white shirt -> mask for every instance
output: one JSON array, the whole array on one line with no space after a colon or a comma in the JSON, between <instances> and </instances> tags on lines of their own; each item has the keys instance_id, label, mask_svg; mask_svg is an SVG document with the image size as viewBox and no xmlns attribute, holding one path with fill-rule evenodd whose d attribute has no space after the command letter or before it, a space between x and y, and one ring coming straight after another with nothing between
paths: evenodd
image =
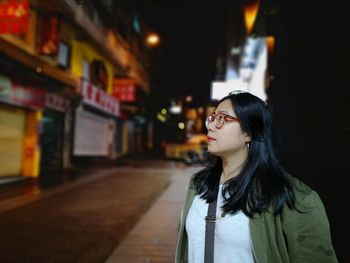
<instances>
[{"instance_id":1,"label":"white shirt","mask_svg":"<svg viewBox=\"0 0 350 263\"><path fill-rule=\"evenodd\" d=\"M222 218L222 210L221 208L223 204L222 185L220 185L218 195L217 210L216 214L218 219L215 224L214 263L254 263L254 260L249 225L249 218L241 211L233 215L229 214ZM189 211L186 221L186 229L188 236L188 258L190 263L204 263L205 228L205 216L207 215L208 205L205 200L196 195Z\"/></svg>"}]
</instances>

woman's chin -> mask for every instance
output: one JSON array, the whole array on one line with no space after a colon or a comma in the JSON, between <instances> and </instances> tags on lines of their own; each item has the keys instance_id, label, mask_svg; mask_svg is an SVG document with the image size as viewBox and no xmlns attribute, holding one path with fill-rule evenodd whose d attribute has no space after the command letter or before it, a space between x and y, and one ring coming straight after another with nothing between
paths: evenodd
<instances>
[{"instance_id":1,"label":"woman's chin","mask_svg":"<svg viewBox=\"0 0 350 263\"><path fill-rule=\"evenodd\" d=\"M214 147L208 147L208 152L213 155L217 155L218 157L219 153Z\"/></svg>"}]
</instances>

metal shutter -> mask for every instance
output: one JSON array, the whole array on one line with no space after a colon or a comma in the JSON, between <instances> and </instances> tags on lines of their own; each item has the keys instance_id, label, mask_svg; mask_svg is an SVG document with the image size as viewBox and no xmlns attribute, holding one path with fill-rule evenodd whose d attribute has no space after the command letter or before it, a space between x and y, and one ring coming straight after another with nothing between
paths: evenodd
<instances>
[{"instance_id":1,"label":"metal shutter","mask_svg":"<svg viewBox=\"0 0 350 263\"><path fill-rule=\"evenodd\" d=\"M21 174L22 163L23 143L24 132L25 124L25 111L17 108L3 105L0 105L0 176L10 176L14 175L17 176Z\"/></svg>"}]
</instances>

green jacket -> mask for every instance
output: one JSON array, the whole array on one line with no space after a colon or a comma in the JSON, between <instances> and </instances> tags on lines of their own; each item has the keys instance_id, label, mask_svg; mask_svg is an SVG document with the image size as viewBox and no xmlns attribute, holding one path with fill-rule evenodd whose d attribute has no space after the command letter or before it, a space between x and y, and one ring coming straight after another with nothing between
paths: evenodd
<instances>
[{"instance_id":1,"label":"green jacket","mask_svg":"<svg viewBox=\"0 0 350 263\"><path fill-rule=\"evenodd\" d=\"M286 206L280 216L273 216L271 210L255 216L254 218L249 220L254 255L256 263L329 263L338 262L332 245L330 233L330 228L324 206L318 194L299 180L294 177L294 189L296 197L296 206L302 213L290 209ZM183 263L188 262L188 241L185 226L186 218L196 193L196 189L191 180L187 190L184 208L181 214L178 239L175 258L175 263Z\"/></svg>"}]
</instances>

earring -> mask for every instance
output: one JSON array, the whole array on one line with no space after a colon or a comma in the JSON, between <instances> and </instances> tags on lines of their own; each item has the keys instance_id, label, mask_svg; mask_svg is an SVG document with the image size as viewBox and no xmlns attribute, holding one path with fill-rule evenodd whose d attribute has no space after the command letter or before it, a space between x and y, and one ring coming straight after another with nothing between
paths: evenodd
<instances>
[{"instance_id":1,"label":"earring","mask_svg":"<svg viewBox=\"0 0 350 263\"><path fill-rule=\"evenodd\" d=\"M246 142L247 148L250 149L250 142Z\"/></svg>"}]
</instances>

